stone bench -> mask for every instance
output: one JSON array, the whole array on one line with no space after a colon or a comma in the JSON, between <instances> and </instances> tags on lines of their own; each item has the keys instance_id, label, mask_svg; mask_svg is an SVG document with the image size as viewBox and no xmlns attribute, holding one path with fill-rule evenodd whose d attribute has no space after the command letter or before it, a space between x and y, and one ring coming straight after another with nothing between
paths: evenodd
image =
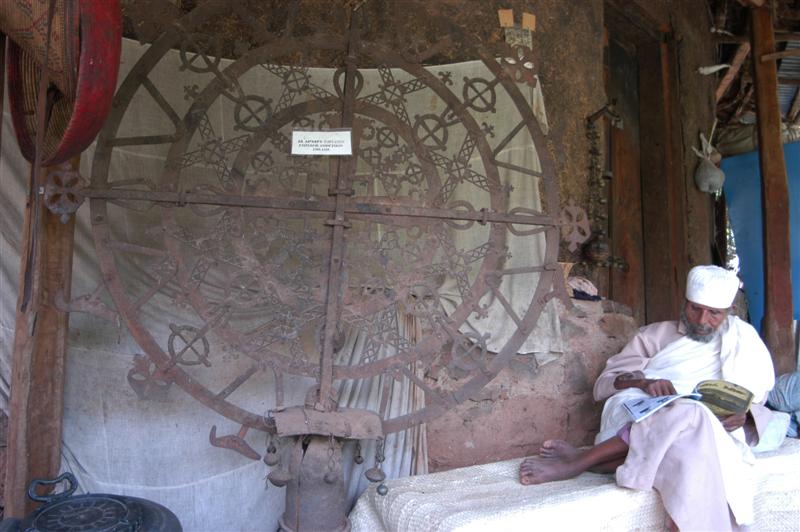
<instances>
[{"instance_id":1,"label":"stone bench","mask_svg":"<svg viewBox=\"0 0 800 532\"><path fill-rule=\"evenodd\" d=\"M533 486L522 486L518 481L519 459L506 461L405 478L386 482L390 492L385 496L377 495L374 484L359 499L350 515L352 531L462 531L597 530L619 531L636 530L664 530L666 515L656 491L636 491L617 487L612 475L585 473L574 479ZM755 523L748 530L769 531L800 531L800 440L788 438L778 450L757 455L755 478L757 491L755 502Z\"/></svg>"}]
</instances>

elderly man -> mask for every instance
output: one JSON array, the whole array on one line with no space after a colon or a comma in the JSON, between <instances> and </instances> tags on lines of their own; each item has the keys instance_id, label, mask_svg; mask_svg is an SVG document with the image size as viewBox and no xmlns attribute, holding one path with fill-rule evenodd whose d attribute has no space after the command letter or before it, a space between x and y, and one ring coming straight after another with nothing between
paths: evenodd
<instances>
[{"instance_id":1,"label":"elderly man","mask_svg":"<svg viewBox=\"0 0 800 532\"><path fill-rule=\"evenodd\" d=\"M543 444L538 457L527 458L521 465L520 477L522 484L535 484L574 477L584 471L616 472L617 485L642 490L656 489L660 494L666 510L675 525L682 530L728 530L732 528L731 515L739 526L753 521L753 488L749 478L753 457L748 445L754 445L769 420L769 411L761 405L774 383L774 372L770 354L753 327L729 313L740 282L734 273L715 266L697 266L688 273L686 301L679 321L655 323L642 328L620 353L611 357L594 386L595 400L606 400L595 446L587 450L578 449L561 440L550 440ZM686 399L677 401L632 425L621 403L636 397L691 392L698 382L707 379L724 379L745 387L754 393L754 403L748 413L718 419L701 403Z\"/></svg>"}]
</instances>

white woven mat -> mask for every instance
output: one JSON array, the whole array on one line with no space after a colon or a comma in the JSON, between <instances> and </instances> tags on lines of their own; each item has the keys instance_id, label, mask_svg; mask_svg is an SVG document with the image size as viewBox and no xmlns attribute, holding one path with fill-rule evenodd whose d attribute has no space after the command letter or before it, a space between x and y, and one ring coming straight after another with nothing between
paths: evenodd
<instances>
[{"instance_id":1,"label":"white woven mat","mask_svg":"<svg viewBox=\"0 0 800 532\"><path fill-rule=\"evenodd\" d=\"M383 497L377 494L374 485L362 495L350 516L353 531L450 531L491 530L495 531L532 530L663 530L666 516L655 491L641 492L616 487L613 476L585 473L575 479L535 486L522 486L518 481L519 459L388 481L389 493ZM756 524L749 530L779 531L784 530L800 531L800 440L788 439L779 451L759 455L757 471Z\"/></svg>"}]
</instances>

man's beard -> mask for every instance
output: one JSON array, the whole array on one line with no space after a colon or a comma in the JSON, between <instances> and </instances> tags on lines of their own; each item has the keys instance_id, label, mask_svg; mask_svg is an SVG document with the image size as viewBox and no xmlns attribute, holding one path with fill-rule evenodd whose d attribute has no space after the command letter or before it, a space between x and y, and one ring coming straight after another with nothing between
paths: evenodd
<instances>
[{"instance_id":1,"label":"man's beard","mask_svg":"<svg viewBox=\"0 0 800 532\"><path fill-rule=\"evenodd\" d=\"M707 343L715 339L719 334L719 328L715 329L707 326L693 324L688 321L684 310L681 311L680 319L686 330L686 336L693 340L704 343Z\"/></svg>"}]
</instances>

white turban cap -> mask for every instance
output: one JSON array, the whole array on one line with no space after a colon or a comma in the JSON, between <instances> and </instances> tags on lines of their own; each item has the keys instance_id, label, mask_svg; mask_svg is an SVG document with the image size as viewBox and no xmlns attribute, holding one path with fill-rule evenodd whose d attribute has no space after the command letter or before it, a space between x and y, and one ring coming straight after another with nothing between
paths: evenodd
<instances>
[{"instance_id":1,"label":"white turban cap","mask_svg":"<svg viewBox=\"0 0 800 532\"><path fill-rule=\"evenodd\" d=\"M711 265L693 267L688 273L686 291L686 299L694 303L717 309L726 309L732 306L739 287L739 279L735 273L720 267Z\"/></svg>"}]
</instances>

